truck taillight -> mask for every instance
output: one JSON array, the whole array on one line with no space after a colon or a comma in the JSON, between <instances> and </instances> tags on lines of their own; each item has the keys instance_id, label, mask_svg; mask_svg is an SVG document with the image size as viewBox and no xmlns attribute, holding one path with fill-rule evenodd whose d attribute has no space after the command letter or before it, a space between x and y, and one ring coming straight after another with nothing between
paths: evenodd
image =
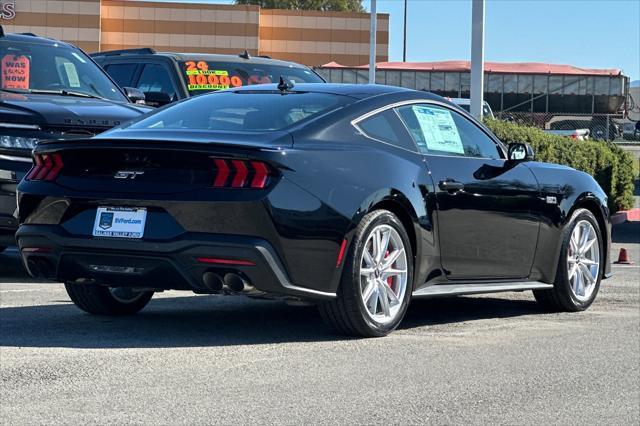
<instances>
[{"instance_id":1,"label":"truck taillight","mask_svg":"<svg viewBox=\"0 0 640 426\"><path fill-rule=\"evenodd\" d=\"M34 165L25 178L26 180L35 181L54 181L57 177L64 166L61 155L58 153L51 154L34 154Z\"/></svg>"},{"instance_id":2,"label":"truck taillight","mask_svg":"<svg viewBox=\"0 0 640 426\"><path fill-rule=\"evenodd\" d=\"M215 167L214 172L214 180L212 186L216 188L232 188L261 189L265 188L268 182L269 177L273 175L271 168L266 163L259 161L250 161L234 159L228 159L212 158Z\"/></svg>"}]
</instances>

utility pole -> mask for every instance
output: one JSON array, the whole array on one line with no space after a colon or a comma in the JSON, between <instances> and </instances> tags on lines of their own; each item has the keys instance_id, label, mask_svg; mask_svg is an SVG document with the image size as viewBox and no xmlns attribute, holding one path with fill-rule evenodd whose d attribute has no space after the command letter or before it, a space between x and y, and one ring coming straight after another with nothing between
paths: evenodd
<instances>
[{"instance_id":1,"label":"utility pole","mask_svg":"<svg viewBox=\"0 0 640 426\"><path fill-rule=\"evenodd\" d=\"M370 40L369 70L369 84L375 84L376 64L376 46L377 24L376 0L371 0Z\"/></svg>"},{"instance_id":2,"label":"utility pole","mask_svg":"<svg viewBox=\"0 0 640 426\"><path fill-rule=\"evenodd\" d=\"M403 36L403 62L406 62L407 39L407 8L408 0L404 0L404 15Z\"/></svg>"},{"instance_id":3,"label":"utility pole","mask_svg":"<svg viewBox=\"0 0 640 426\"><path fill-rule=\"evenodd\" d=\"M485 0L472 0L472 27L471 60L471 79L470 102L470 109L471 115L480 120L482 119L484 87L483 89L484 79L484 30Z\"/></svg>"}]
</instances>

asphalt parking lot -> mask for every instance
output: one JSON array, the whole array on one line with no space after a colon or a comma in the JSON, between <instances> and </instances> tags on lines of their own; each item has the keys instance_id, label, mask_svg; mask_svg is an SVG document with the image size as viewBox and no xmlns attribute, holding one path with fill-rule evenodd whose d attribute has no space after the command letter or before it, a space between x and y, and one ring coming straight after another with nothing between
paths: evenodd
<instances>
[{"instance_id":1,"label":"asphalt parking lot","mask_svg":"<svg viewBox=\"0 0 640 426\"><path fill-rule=\"evenodd\" d=\"M400 329L384 339L345 339L332 335L312 308L236 297L198 296L172 291L157 296L139 316L124 318L98 318L81 313L70 302L61 285L35 283L22 273L15 250L0 256L0 424L103 423L177 424L232 423L369 423L639 424L640 416L640 222L616 226L614 258L621 246L628 248L635 266L614 266L615 277L604 282L594 306L584 313L544 313L538 308L530 292L415 301Z\"/></svg>"}]
</instances>

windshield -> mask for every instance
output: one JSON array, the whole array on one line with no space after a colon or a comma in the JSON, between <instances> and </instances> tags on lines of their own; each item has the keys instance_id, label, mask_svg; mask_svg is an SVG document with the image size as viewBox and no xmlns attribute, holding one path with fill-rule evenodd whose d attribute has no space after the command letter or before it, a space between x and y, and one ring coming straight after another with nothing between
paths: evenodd
<instances>
[{"instance_id":1,"label":"windshield","mask_svg":"<svg viewBox=\"0 0 640 426\"><path fill-rule=\"evenodd\" d=\"M224 131L264 131L279 130L338 108L354 100L345 96L321 93L293 92L284 95L277 91L246 91L230 91L194 97L144 118L129 127L133 129L190 129Z\"/></svg>"},{"instance_id":2,"label":"windshield","mask_svg":"<svg viewBox=\"0 0 640 426\"><path fill-rule=\"evenodd\" d=\"M126 98L97 65L78 49L60 45L53 46L30 42L12 41L0 39L0 64L2 80L1 89L24 92L35 91L68 92L98 97L120 102L127 102Z\"/></svg>"},{"instance_id":3,"label":"windshield","mask_svg":"<svg viewBox=\"0 0 640 426\"><path fill-rule=\"evenodd\" d=\"M207 92L256 84L277 83L281 76L288 82L299 83L324 83L322 79L310 69L290 66L236 62L185 61L180 63L183 78L191 95Z\"/></svg>"},{"instance_id":4,"label":"windshield","mask_svg":"<svg viewBox=\"0 0 640 426\"><path fill-rule=\"evenodd\" d=\"M493 115L491 110L486 101L483 105L483 116L488 117L492 117ZM459 107L470 113L470 104L457 104Z\"/></svg>"}]
</instances>

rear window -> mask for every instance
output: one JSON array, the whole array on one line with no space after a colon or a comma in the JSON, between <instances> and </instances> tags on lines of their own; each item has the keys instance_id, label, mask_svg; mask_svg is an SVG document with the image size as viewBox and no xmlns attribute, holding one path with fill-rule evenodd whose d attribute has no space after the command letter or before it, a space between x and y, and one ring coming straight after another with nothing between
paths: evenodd
<instances>
[{"instance_id":1,"label":"rear window","mask_svg":"<svg viewBox=\"0 0 640 426\"><path fill-rule=\"evenodd\" d=\"M321 93L295 92L282 95L279 91L229 91L191 98L160 111L132 124L130 128L139 129L191 129L225 131L260 131L279 130L339 108L351 102L353 99L345 96Z\"/></svg>"},{"instance_id":2,"label":"rear window","mask_svg":"<svg viewBox=\"0 0 640 426\"><path fill-rule=\"evenodd\" d=\"M277 83L282 76L288 82L298 83L323 83L322 79L310 69L291 66L264 64L259 64L248 62L219 62L197 61L185 61L180 63L183 78L188 89L192 95L208 92L257 84Z\"/></svg>"}]
</instances>

